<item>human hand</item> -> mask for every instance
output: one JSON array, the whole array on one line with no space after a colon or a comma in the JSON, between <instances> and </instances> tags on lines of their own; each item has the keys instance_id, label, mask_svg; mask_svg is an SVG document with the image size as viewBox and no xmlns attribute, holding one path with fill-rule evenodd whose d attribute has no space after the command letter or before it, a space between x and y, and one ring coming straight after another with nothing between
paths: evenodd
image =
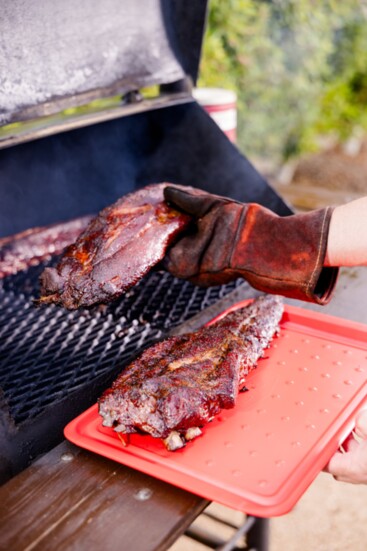
<instances>
[{"instance_id":1,"label":"human hand","mask_svg":"<svg viewBox=\"0 0 367 551\"><path fill-rule=\"evenodd\" d=\"M169 250L164 262L166 269L175 276L203 286L218 285L239 278L245 279L255 288L264 292L278 294L297 299L324 304L328 302L336 281L338 269L330 267L324 268L323 264L326 251L328 228L332 209L323 209L303 214L281 217L261 205L253 203L242 203L226 198L206 193L194 194L188 189L167 186L164 191L165 199L176 208L191 215L196 222L196 227L192 233L184 236Z\"/></svg>"},{"instance_id":2,"label":"human hand","mask_svg":"<svg viewBox=\"0 0 367 551\"><path fill-rule=\"evenodd\" d=\"M367 484L367 408L357 415L355 428L352 434L351 433L341 447L346 451L337 451L332 457L323 470L332 475L338 481L346 482L356 484Z\"/></svg>"}]
</instances>

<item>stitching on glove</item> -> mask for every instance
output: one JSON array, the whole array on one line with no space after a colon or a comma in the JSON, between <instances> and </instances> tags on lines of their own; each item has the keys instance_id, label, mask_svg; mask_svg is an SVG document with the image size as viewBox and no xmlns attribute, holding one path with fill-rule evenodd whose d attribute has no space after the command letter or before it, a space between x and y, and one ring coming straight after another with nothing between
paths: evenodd
<instances>
[{"instance_id":1,"label":"stitching on glove","mask_svg":"<svg viewBox=\"0 0 367 551\"><path fill-rule=\"evenodd\" d=\"M307 293L309 293L316 272L318 268L321 255L322 249L323 238L325 233L325 229L327 218L330 208L329 206L325 211L322 224L320 237L318 247L318 253L314 269L312 273L309 281L307 285Z\"/></svg>"},{"instance_id":2,"label":"stitching on glove","mask_svg":"<svg viewBox=\"0 0 367 551\"><path fill-rule=\"evenodd\" d=\"M228 263L228 268L233 270L232 263L232 259L235 251L238 244L239 237L240 237L242 232L243 222L246 217L248 214L248 209L243 206L240 217L239 218L232 249L229 252L227 263Z\"/></svg>"}]
</instances>

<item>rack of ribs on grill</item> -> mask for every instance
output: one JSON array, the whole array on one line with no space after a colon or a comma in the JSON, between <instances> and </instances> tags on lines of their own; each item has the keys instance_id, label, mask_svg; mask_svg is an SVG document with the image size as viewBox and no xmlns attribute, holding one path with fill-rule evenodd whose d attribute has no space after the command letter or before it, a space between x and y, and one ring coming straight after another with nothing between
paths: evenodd
<instances>
[{"instance_id":1,"label":"rack of ribs on grill","mask_svg":"<svg viewBox=\"0 0 367 551\"><path fill-rule=\"evenodd\" d=\"M17 273L50 258L54 255L62 253L64 249L75 241L91 220L93 216L84 216L72 220L47 226L32 228L14 235L6 237L0 239L0 278Z\"/></svg>"},{"instance_id":2,"label":"rack of ribs on grill","mask_svg":"<svg viewBox=\"0 0 367 551\"><path fill-rule=\"evenodd\" d=\"M244 387L246 376L256 365L278 330L283 311L283 302L279 296L265 295L256 299L244 308L231 312L218 321L193 333L168 338L147 349L125 369L112 385L99 399L99 414L103 417L103 426L114 427L115 431L125 434L140 432L162 439L168 450L172 451L185 445L186 441L191 440L201 434L201 428L223 409L234 408L238 394Z\"/></svg>"},{"instance_id":3,"label":"rack of ribs on grill","mask_svg":"<svg viewBox=\"0 0 367 551\"><path fill-rule=\"evenodd\" d=\"M68 248L57 266L46 268L41 276L41 295L38 303L53 303L60 304L69 309L74 309L112 301L120 296L139 281L149 270L163 259L167 248L181 231L189 224L191 217L172 208L164 200L163 191L166 184L153 184L122 197L118 201L102 210L90 223L74 244Z\"/></svg>"}]
</instances>

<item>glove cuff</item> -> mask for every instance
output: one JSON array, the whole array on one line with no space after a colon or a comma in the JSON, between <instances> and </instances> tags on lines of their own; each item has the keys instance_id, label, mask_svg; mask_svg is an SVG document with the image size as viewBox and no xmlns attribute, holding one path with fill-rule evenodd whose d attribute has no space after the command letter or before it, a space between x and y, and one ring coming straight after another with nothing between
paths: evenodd
<instances>
[{"instance_id":1,"label":"glove cuff","mask_svg":"<svg viewBox=\"0 0 367 551\"><path fill-rule=\"evenodd\" d=\"M331 298L337 280L339 269L332 267L324 267L330 221L333 208L320 209L309 213L280 217L267 209L255 204L251 204L246 215L246 222L239 233L230 261L231 269L237 271L240 276L245 277L252 286L264 292L278 293L291 298L321 304L327 304Z\"/></svg>"}]
</instances>

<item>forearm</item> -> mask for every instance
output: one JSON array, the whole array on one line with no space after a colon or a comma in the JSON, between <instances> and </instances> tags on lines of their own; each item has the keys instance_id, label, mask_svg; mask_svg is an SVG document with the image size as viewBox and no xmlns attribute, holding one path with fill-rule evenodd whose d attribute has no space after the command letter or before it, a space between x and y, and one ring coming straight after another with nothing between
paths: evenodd
<instances>
[{"instance_id":1,"label":"forearm","mask_svg":"<svg viewBox=\"0 0 367 551\"><path fill-rule=\"evenodd\" d=\"M337 207L336 207L332 215L330 225L325 263L324 266L358 266L367 265L367 196Z\"/></svg>"}]
</instances>

